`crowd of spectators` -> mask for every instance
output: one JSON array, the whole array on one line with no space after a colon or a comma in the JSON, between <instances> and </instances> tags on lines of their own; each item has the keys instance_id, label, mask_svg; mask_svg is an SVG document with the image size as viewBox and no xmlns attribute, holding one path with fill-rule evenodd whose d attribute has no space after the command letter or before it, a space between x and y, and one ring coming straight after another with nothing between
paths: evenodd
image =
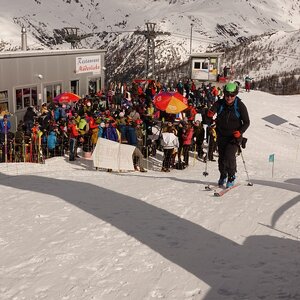
<instances>
[{"instance_id":1,"label":"crowd of spectators","mask_svg":"<svg viewBox=\"0 0 300 300\"><path fill-rule=\"evenodd\" d=\"M49 157L68 155L70 162L78 159L77 149L81 146L84 153L92 153L99 137L122 143L136 146L133 162L136 170L147 171L141 164L142 157L155 156L157 147L165 153L161 171L167 172L179 165L186 167L189 165L189 151L194 150L200 160L209 159L213 161L216 148L213 142L211 143L206 155L204 155L203 145L209 136L214 140L214 128L208 124L209 120L206 116L207 111L222 94L221 89L209 83L203 83L197 88L193 80L182 80L168 85L150 80L146 81L136 81L128 85L119 83L111 84L106 91L91 95L87 95L75 103L56 103L52 101L43 104L39 107L28 107L23 119L18 125L15 134L8 131L5 142L5 132L1 128L1 162L17 161L42 162ZM166 113L157 109L153 103L153 97L161 91L177 91L185 96L188 100L188 108L176 115ZM173 142L169 145L170 137ZM10 117L5 115L6 119Z\"/></svg>"}]
</instances>

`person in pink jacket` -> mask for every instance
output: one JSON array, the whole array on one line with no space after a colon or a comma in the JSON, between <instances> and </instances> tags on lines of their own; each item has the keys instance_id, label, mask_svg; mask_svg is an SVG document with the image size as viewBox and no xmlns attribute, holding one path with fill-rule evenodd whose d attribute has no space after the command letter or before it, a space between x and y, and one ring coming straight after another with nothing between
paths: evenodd
<instances>
[{"instance_id":1,"label":"person in pink jacket","mask_svg":"<svg viewBox=\"0 0 300 300\"><path fill-rule=\"evenodd\" d=\"M191 123L187 123L184 129L182 134L183 144L183 154L185 166L188 166L189 164L189 153L190 147L192 143L193 135L194 132L193 127Z\"/></svg>"}]
</instances>

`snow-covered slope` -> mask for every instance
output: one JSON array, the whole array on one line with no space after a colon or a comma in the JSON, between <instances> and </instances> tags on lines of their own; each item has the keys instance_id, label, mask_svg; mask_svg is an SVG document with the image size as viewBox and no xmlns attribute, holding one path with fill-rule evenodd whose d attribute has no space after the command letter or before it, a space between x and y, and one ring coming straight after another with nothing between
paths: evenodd
<instances>
[{"instance_id":1,"label":"snow-covered slope","mask_svg":"<svg viewBox=\"0 0 300 300\"><path fill-rule=\"evenodd\" d=\"M81 34L93 34L81 42L81 47L106 48L116 56L109 56L108 62L114 66L109 71L117 68L121 63L124 67L119 67L119 73L134 71L125 69L136 61L136 65L144 63L146 43L144 38L133 34L136 29L145 30L145 22L157 22L157 30L171 33L171 36L157 36L157 61L164 61L165 64L187 60L190 48L191 28L192 23L192 52L203 52L210 46L221 44L229 46L238 44L253 36L281 30L282 39L287 39L298 47L299 42L296 37L290 38L292 34L285 31L299 30L300 20L299 16L300 8L300 0L272 0L268 1L256 0L228 0L224 1L214 0L183 0L179 1L159 0L129 0L125 1L113 0L108 1L102 0L15 0L6 2L1 5L0 18L0 50L16 49L20 47L20 34L21 26L26 26L28 34L28 47L33 48L69 48L70 44L66 43L54 32L65 27L78 27ZM257 41L264 47L268 47L268 42L278 51L276 42L264 40ZM266 65L267 72L274 72L272 66ZM128 57L136 52L137 59L133 60ZM286 60L290 61L287 56Z\"/></svg>"},{"instance_id":2,"label":"snow-covered slope","mask_svg":"<svg viewBox=\"0 0 300 300\"><path fill-rule=\"evenodd\" d=\"M0 209L0 254L1 300L22 299L98 299L112 300L119 299L187 299L191 300L296 299L300 298L299 277L300 245L299 241L300 181L300 135L299 96L274 96L260 92L240 93L249 110L251 125L245 134L249 141L243 155L253 187L242 185L220 198L213 197L211 192L204 191L205 184L217 182L218 177L217 162L209 162L207 178L203 176L204 164L191 158L191 165L185 170L173 170L169 173L160 173L161 156L149 163L149 173L110 173L93 169L91 160L82 159L69 163L66 157L48 159L45 165L27 164L0 164L0 184L1 188ZM238 180L244 184L247 179L242 158L238 157ZM270 115L276 115L288 121L276 126L262 119ZM274 174L272 179L272 163L268 162L269 155L275 153Z\"/></svg>"}]
</instances>

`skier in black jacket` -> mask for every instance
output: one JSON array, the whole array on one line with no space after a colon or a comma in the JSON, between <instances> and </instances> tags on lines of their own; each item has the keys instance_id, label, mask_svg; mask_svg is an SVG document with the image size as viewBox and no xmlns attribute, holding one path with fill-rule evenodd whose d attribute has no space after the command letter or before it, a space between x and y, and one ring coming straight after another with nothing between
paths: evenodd
<instances>
[{"instance_id":1,"label":"skier in black jacket","mask_svg":"<svg viewBox=\"0 0 300 300\"><path fill-rule=\"evenodd\" d=\"M219 156L218 162L220 177L217 185L221 186L225 183L227 178L226 189L234 185L235 177L235 173L237 172L236 155L243 139L242 134L246 131L250 124L248 112L245 105L237 95L238 93L238 85L235 83L227 83L224 87L224 97L216 102L207 113L208 117L213 118L216 113L215 123L216 121L217 140Z\"/></svg>"}]
</instances>

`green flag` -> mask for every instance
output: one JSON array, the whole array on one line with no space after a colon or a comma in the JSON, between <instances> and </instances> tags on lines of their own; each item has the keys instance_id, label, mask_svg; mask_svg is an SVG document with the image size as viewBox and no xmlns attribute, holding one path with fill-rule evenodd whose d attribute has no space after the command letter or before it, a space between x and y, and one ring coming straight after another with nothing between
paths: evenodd
<instances>
[{"instance_id":1,"label":"green flag","mask_svg":"<svg viewBox=\"0 0 300 300\"><path fill-rule=\"evenodd\" d=\"M275 158L275 154L270 154L269 157L269 162L274 162Z\"/></svg>"}]
</instances>

